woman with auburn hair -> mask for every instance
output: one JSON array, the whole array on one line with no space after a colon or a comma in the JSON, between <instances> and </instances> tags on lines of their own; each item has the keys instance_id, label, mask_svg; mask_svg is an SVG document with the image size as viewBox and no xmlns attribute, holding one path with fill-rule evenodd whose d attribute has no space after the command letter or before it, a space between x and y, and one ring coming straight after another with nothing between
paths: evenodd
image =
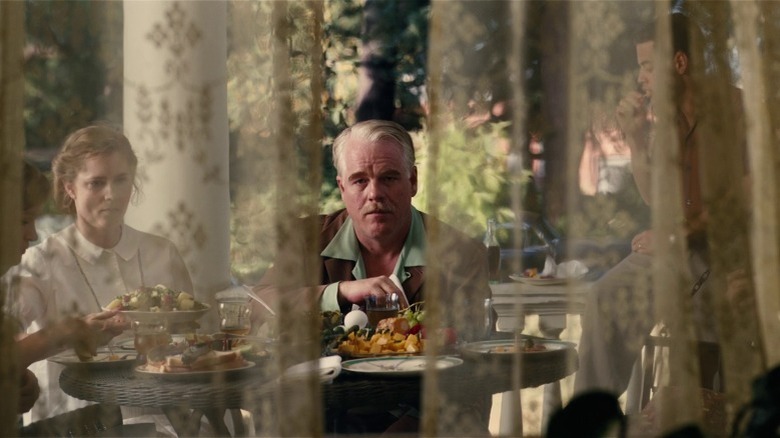
<instances>
[{"instance_id":1,"label":"woman with auburn hair","mask_svg":"<svg viewBox=\"0 0 780 438\"><path fill-rule=\"evenodd\" d=\"M124 216L134 191L138 160L127 138L119 131L106 125L94 125L77 130L68 136L53 161L54 195L58 207L72 215L75 222L25 252L17 275L18 289L13 305L15 314L29 335L49 326L69 315L85 315L98 313L118 295L131 292L141 287L163 284L172 289L192 292L192 281L183 260L173 243L164 238L136 230L124 223ZM58 381L61 365L38 361L32 368L44 387L38 402L31 412L33 421L52 416L84 406L85 402L68 396L59 389ZM120 316L103 319L103 344L129 327Z\"/></svg>"}]
</instances>

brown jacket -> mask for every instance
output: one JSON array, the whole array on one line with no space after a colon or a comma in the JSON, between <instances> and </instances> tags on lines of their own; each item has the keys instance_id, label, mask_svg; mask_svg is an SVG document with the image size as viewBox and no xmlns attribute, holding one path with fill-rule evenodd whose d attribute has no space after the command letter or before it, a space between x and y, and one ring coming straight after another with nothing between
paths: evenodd
<instances>
[{"instance_id":1,"label":"brown jacket","mask_svg":"<svg viewBox=\"0 0 780 438\"><path fill-rule=\"evenodd\" d=\"M440 247L437 252L438 258L440 301L445 307L443 325L454 327L468 338L467 331L473 336L478 336L484 322L484 299L491 296L487 275L486 250L482 244L448 225L421 212L427 234L434 223L438 226ZM355 265L353 261L320 256L321 251L329 244L348 217L346 210L341 210L332 214L305 219L297 230L305 230L315 225L319 231L319 240L317 257L319 266L311 266L312 257L302 257L293 269L297 271L302 266L304 270L280 275L278 263L267 271L256 288L257 293L272 303L278 303L278 291L285 290L285 294L296 294L295 298L288 295L294 303L310 303L309 309L315 309L319 304L319 298L327 285L340 281L356 280L351 273ZM426 284L436 283L425 277L430 275L433 244L428 233L427 266L415 266L406 268L411 275L402 285L410 303L426 301L425 306L432 306L431 302L426 300ZM314 278L315 267L318 272L316 285L303 279ZM345 305L341 307L342 314L350 311L352 305ZM295 264L295 260L287 259L288 266ZM313 224L311 219L317 219L319 223Z\"/></svg>"}]
</instances>

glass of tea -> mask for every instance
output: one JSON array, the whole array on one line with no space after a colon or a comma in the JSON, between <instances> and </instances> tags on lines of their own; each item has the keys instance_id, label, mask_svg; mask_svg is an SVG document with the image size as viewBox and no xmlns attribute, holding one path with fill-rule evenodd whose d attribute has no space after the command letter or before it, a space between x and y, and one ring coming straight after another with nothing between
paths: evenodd
<instances>
[{"instance_id":1,"label":"glass of tea","mask_svg":"<svg viewBox=\"0 0 780 438\"><path fill-rule=\"evenodd\" d=\"M221 333L243 336L249 335L251 328L251 308L246 300L230 300L219 302L220 329Z\"/></svg>"},{"instance_id":2,"label":"glass of tea","mask_svg":"<svg viewBox=\"0 0 780 438\"><path fill-rule=\"evenodd\" d=\"M398 301L389 298L382 302L378 302L375 297L369 296L366 300L365 305L369 326L376 328L378 323L383 319L394 317L398 316L399 310L399 306Z\"/></svg>"},{"instance_id":3,"label":"glass of tea","mask_svg":"<svg viewBox=\"0 0 780 438\"><path fill-rule=\"evenodd\" d=\"M171 341L171 337L164 322L148 322L134 321L132 324L134 332L134 346L139 356L145 358L149 350L157 346L161 346L168 345Z\"/></svg>"}]
</instances>

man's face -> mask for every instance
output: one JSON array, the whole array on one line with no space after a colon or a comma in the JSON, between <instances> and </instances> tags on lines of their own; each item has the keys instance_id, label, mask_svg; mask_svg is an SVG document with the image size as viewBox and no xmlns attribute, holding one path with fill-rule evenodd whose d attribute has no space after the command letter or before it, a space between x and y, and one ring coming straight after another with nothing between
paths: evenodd
<instances>
[{"instance_id":1,"label":"man's face","mask_svg":"<svg viewBox=\"0 0 780 438\"><path fill-rule=\"evenodd\" d=\"M32 242L38 240L38 235L35 226L35 220L40 215L42 208L40 207L33 207L22 212L21 233L20 255L24 254L24 253Z\"/></svg>"},{"instance_id":2,"label":"man's face","mask_svg":"<svg viewBox=\"0 0 780 438\"><path fill-rule=\"evenodd\" d=\"M342 163L337 182L348 213L353 221L357 236L361 242L378 241L385 243L404 243L411 219L411 200L417 191L417 180L416 167L410 171L406 168L401 147L391 140L385 140L373 143L360 140L349 140L345 147Z\"/></svg>"},{"instance_id":3,"label":"man's face","mask_svg":"<svg viewBox=\"0 0 780 438\"><path fill-rule=\"evenodd\" d=\"M639 66L639 71L637 81L642 91L647 98L651 98L653 93L654 79L654 67L653 63L654 49L654 45L653 41L648 41L636 45L637 62Z\"/></svg>"}]
</instances>

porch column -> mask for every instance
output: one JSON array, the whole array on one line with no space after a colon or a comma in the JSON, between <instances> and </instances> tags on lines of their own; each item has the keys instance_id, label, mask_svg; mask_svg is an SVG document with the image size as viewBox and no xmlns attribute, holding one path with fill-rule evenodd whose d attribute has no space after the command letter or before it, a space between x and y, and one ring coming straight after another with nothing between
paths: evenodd
<instances>
[{"instance_id":1,"label":"porch column","mask_svg":"<svg viewBox=\"0 0 780 438\"><path fill-rule=\"evenodd\" d=\"M169 238L176 244L186 263L193 280L196 299L210 303L215 292L229 285L229 217L228 128L226 98L226 39L226 2L213 1L124 1L124 129L139 158L139 179L141 183L141 195L129 209L126 220L133 227Z\"/></svg>"}]
</instances>

